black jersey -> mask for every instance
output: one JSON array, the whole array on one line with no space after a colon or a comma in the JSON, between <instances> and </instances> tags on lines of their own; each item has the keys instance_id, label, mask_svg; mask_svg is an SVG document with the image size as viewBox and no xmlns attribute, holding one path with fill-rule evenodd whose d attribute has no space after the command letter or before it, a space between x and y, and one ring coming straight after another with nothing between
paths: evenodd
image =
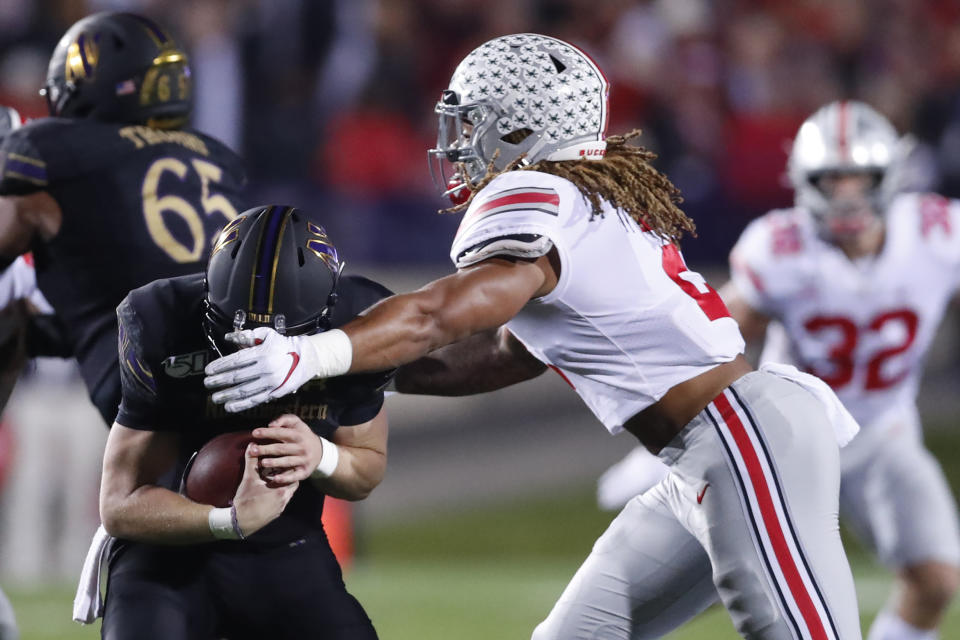
<instances>
[{"instance_id":1,"label":"black jersey","mask_svg":"<svg viewBox=\"0 0 960 640\"><path fill-rule=\"evenodd\" d=\"M393 373L359 374L309 382L295 393L237 414L228 413L222 406L213 403L203 383L204 366L216 356L208 345L202 327L203 273L189 276L159 280L130 293L117 309L120 327L120 360L123 395L117 422L129 428L157 431L174 431L180 435L181 449L176 471L170 475L170 489L177 490L176 483L189 456L211 438L221 433L260 427L282 414L295 413L318 435L329 438L337 426L362 424L374 418L382 408L384 388ZM320 519L323 497L309 481L302 484L280 518L255 534L251 539L271 542L292 540L321 529ZM331 321L334 327L344 324L370 305L391 294L386 288L368 279L356 276L345 276L338 287L339 297Z\"/></svg>"},{"instance_id":2,"label":"black jersey","mask_svg":"<svg viewBox=\"0 0 960 640\"><path fill-rule=\"evenodd\" d=\"M81 119L43 118L7 134L0 143L0 196L24 195L44 190L56 200L62 212L61 230L49 241L36 241L33 247L38 285L63 323L68 341L91 395L112 377L115 386L117 356L115 307L129 291L156 279L202 271L215 233L246 207L241 195L245 177L241 159L223 144L198 132L156 130L144 126L113 124ZM109 424L116 412L116 399L101 410Z\"/></svg>"}]
</instances>

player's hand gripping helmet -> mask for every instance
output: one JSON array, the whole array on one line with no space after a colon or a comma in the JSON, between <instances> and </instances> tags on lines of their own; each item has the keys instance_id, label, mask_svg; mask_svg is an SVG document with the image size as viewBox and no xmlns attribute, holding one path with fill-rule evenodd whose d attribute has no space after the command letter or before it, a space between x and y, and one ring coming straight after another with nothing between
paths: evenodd
<instances>
[{"instance_id":1,"label":"player's hand gripping helmet","mask_svg":"<svg viewBox=\"0 0 960 640\"><path fill-rule=\"evenodd\" d=\"M226 332L268 326L285 335L309 334L328 329L332 310L337 300L336 288L343 265L325 229L306 212L288 206L262 206L245 211L225 226L216 240L206 271L206 293L203 325L210 345L221 356L237 348L222 338Z\"/></svg>"},{"instance_id":2,"label":"player's hand gripping helmet","mask_svg":"<svg viewBox=\"0 0 960 640\"><path fill-rule=\"evenodd\" d=\"M468 186L473 186L483 177L490 162L500 171L523 154L528 165L544 160L600 159L604 156L608 109L608 84L602 72L587 55L572 45L550 37L534 34L517 34L495 38L475 49L459 64L435 109L440 118L437 147L427 152L433 179L446 196L465 190L452 165L461 164Z\"/></svg>"},{"instance_id":3,"label":"player's hand gripping helmet","mask_svg":"<svg viewBox=\"0 0 960 640\"><path fill-rule=\"evenodd\" d=\"M88 118L109 122L141 124L159 128L178 128L187 121L191 108L191 75L186 55L169 35L151 20L135 14L107 12L89 16L72 25L60 40L50 59L45 87L40 92L46 98L50 115L77 118Z\"/></svg>"},{"instance_id":4,"label":"player's hand gripping helmet","mask_svg":"<svg viewBox=\"0 0 960 640\"><path fill-rule=\"evenodd\" d=\"M854 101L838 101L823 106L802 124L794 141L788 162L788 175L794 189L796 206L808 209L814 217L822 236L833 239L858 233L873 216L881 216L900 187L902 162L906 154L906 147L889 121L865 103ZM823 179L826 175L863 175L869 178L863 197L867 203L859 203L847 198L832 198L824 188ZM865 221L863 210L870 209Z\"/></svg>"}]
</instances>

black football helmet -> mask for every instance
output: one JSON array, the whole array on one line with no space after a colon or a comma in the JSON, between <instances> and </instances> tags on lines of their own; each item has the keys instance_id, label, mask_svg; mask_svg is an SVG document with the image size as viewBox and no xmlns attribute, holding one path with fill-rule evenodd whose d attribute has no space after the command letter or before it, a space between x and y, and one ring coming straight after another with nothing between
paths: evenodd
<instances>
[{"instance_id":1,"label":"black football helmet","mask_svg":"<svg viewBox=\"0 0 960 640\"><path fill-rule=\"evenodd\" d=\"M88 118L109 122L139 124L166 129L177 128L185 124L191 112L191 74L186 55L169 35L152 20L132 13L104 12L85 17L71 26L60 40L50 59L46 82L40 93L46 98L50 115L74 118Z\"/></svg>"},{"instance_id":2,"label":"black football helmet","mask_svg":"<svg viewBox=\"0 0 960 640\"><path fill-rule=\"evenodd\" d=\"M236 348L223 340L225 332L268 326L285 335L309 334L330 329L330 314L337 300L336 290L343 264L324 228L309 213L287 206L270 205L257 207L244 212L225 226L216 240L207 266L205 282L206 293L203 325L210 345L220 356Z\"/></svg>"}]
</instances>

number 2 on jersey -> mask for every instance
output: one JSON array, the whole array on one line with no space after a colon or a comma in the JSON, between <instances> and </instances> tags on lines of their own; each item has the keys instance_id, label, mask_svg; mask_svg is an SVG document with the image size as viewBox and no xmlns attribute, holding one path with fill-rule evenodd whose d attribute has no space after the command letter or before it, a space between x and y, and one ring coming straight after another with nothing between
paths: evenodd
<instances>
[{"instance_id":1,"label":"number 2 on jersey","mask_svg":"<svg viewBox=\"0 0 960 640\"><path fill-rule=\"evenodd\" d=\"M148 230L153 241L175 261L179 263L198 261L201 257L206 241L203 222L195 207L184 198L174 195L158 196L159 182L165 172L171 172L182 181L187 175L189 167L178 158L166 157L155 160L148 169L142 187L143 211ZM224 195L210 193L210 184L219 182L222 177L222 169L214 164L194 158L190 163L201 180L200 204L205 215L209 216L219 213L228 221L237 217L237 211ZM190 235L190 241L184 244L173 235L164 220L164 212L169 212L181 218L186 225Z\"/></svg>"},{"instance_id":2,"label":"number 2 on jersey","mask_svg":"<svg viewBox=\"0 0 960 640\"><path fill-rule=\"evenodd\" d=\"M672 244L665 244L662 250L662 263L664 271L685 293L694 299L708 318L712 321L729 316L728 310L716 290L709 286L701 275L688 269L677 247Z\"/></svg>"}]
</instances>

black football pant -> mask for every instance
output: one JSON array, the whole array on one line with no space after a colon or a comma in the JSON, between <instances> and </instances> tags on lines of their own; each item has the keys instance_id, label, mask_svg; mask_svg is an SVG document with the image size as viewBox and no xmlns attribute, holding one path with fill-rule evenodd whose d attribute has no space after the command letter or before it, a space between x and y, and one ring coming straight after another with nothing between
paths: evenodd
<instances>
[{"instance_id":1,"label":"black football pant","mask_svg":"<svg viewBox=\"0 0 960 640\"><path fill-rule=\"evenodd\" d=\"M224 542L188 547L157 546L138 543L126 543L111 560L102 630L103 640L211 640L225 638L231 640L263 639L376 640L377 636L372 624L359 602L345 590L339 565L324 538L318 537L289 545L258 549L240 542Z\"/></svg>"}]
</instances>

